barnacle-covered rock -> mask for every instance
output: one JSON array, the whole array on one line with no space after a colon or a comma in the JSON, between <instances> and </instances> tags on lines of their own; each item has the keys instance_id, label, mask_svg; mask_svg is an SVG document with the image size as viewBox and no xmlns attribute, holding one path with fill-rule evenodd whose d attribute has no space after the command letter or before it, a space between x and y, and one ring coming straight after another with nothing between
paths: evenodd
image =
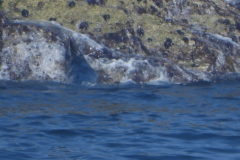
<instances>
[{"instance_id":1,"label":"barnacle-covered rock","mask_svg":"<svg viewBox=\"0 0 240 160\"><path fill-rule=\"evenodd\" d=\"M20 23L29 29L38 36L31 41L23 41L26 46L32 44L36 40L45 38L46 43L56 45L62 44L63 50L68 50L69 45L75 50L79 50L77 46L79 38L73 35L83 36L81 33L87 34L90 40L105 50L93 48L91 43L85 41L88 47L81 46L86 49L80 53L89 65L98 75L103 81L118 82L129 79L139 82L145 82L157 79L157 72L162 74L168 81L175 82L188 82L202 80L211 80L229 74L239 74L240 34L240 17L238 5L238 1L234 0L173 0L125 1L111 0L103 1L99 0L89 1L70 1L60 0L56 1L48 0L43 1L39 0L30 1L26 0L17 1L13 0L6 1L1 1L0 7L6 14L13 23L8 25L13 34L7 38L4 30L0 31L1 38L0 45L0 49L1 53L6 52L7 43L19 42L18 38L21 39L25 36L18 31L25 29L19 29L15 30ZM55 25L61 28L61 32L53 36L49 33L49 28L39 25L41 20L51 20L63 26ZM61 35L65 35L67 28L73 30L68 32L68 36L62 39ZM27 24L29 20L35 20L34 25ZM129 66L137 69L133 71L128 70ZM13 50L6 55L17 54ZM147 61L146 65L140 65L140 62L144 64L143 60ZM149 65L160 70L150 69ZM33 26L37 26L38 30L31 28ZM24 70L27 70L28 66L23 66ZM20 76L12 74L12 78ZM28 33L25 37L32 37ZM150 59L155 62L157 63L150 63ZM50 26L46 22L43 25ZM123 65L118 66L114 62ZM69 68L65 64L63 68ZM114 56L116 53L118 58ZM139 63L135 63L137 59Z\"/></svg>"}]
</instances>

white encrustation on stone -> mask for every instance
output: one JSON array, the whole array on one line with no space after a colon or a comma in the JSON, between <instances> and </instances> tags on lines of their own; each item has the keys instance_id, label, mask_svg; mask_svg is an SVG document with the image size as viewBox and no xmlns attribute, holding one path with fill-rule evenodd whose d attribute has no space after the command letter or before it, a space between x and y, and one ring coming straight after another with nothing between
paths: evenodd
<instances>
[{"instance_id":1,"label":"white encrustation on stone","mask_svg":"<svg viewBox=\"0 0 240 160\"><path fill-rule=\"evenodd\" d=\"M210 47L219 52L215 61L213 60L209 71L203 71L190 67L188 68L175 64L173 60L166 58L153 56L145 56L137 54L126 54L118 52L94 41L86 35L78 33L63 27L58 24L49 22L27 21L17 21L1 20L0 49L0 80L43 80L67 83L75 82L112 83L122 83L126 82L147 83L167 82L176 83L184 83L202 81L210 81L218 75L218 70L222 75L232 73L225 68L231 65L236 73L239 71L239 45L228 38L218 35L209 34L195 29L198 40ZM234 61L230 65L229 57ZM225 46L229 47L225 53Z\"/></svg>"}]
</instances>

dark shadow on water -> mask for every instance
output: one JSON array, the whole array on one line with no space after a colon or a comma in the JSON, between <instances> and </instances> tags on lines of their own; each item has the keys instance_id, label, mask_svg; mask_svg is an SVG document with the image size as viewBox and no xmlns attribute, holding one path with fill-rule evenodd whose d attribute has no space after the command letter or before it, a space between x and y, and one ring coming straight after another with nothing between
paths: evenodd
<instances>
[{"instance_id":1,"label":"dark shadow on water","mask_svg":"<svg viewBox=\"0 0 240 160\"><path fill-rule=\"evenodd\" d=\"M219 96L211 97L214 99L223 100L223 101L227 100L240 101L240 94L239 97L235 97L230 95L228 96Z\"/></svg>"},{"instance_id":2,"label":"dark shadow on water","mask_svg":"<svg viewBox=\"0 0 240 160\"><path fill-rule=\"evenodd\" d=\"M51 130L48 130L43 132L49 135L57 136L67 138L65 137L69 137L71 138L79 135L79 134L76 130L72 129L55 129Z\"/></svg>"}]
</instances>

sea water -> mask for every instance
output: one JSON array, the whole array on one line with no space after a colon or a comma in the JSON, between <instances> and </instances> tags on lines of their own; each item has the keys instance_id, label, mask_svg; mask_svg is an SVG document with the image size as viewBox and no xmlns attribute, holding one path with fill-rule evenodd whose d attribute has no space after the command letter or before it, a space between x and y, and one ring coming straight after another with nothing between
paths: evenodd
<instances>
[{"instance_id":1,"label":"sea water","mask_svg":"<svg viewBox=\"0 0 240 160\"><path fill-rule=\"evenodd\" d=\"M184 85L174 85L170 84L154 85L135 85L131 84L123 85L94 85L90 86L70 85L53 83L33 82L23 82L22 83L1 81L0 84L0 160L35 160L39 159L44 160L240 160L240 82L236 81L229 81L214 83L203 83Z\"/></svg>"}]
</instances>

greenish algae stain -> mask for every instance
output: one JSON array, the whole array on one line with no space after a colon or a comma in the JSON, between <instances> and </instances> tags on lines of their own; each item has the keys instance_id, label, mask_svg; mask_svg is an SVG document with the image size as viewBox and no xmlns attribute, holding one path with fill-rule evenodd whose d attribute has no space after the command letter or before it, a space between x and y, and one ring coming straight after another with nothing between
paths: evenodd
<instances>
[{"instance_id":1,"label":"greenish algae stain","mask_svg":"<svg viewBox=\"0 0 240 160\"><path fill-rule=\"evenodd\" d=\"M0 7L7 13L8 17L16 19L44 20L48 20L52 18L64 26L76 31L92 35L96 37L101 36L107 33L114 33L130 27L135 31L140 27L144 29L144 35L138 36L147 48L156 52L162 51L168 53L168 57L178 57L182 56L191 57L192 52L196 50L198 46L195 46L194 36L192 34L189 30L189 26L194 25L203 27L208 32L219 34L226 36L233 35L240 36L239 30L230 30L228 26L236 24L236 17L228 11L233 9L221 0L196 0L181 4L177 4L179 1L169 0L161 0L157 1L151 0L148 1L144 0L127 0L123 1L115 0L106 0L105 5L90 5L84 0L75 0L76 5L72 7L67 6L69 1L63 0L5 0ZM196 63L199 63L199 70L207 70L207 63L203 60L197 58ZM82 22L88 22L89 26L87 30L79 30L78 25ZM187 62L177 58L175 58L177 63L188 66L192 65L192 61ZM171 39L173 43L171 47L167 49L164 47L164 43L167 38ZM23 9L27 9L30 13L28 17L24 17L20 14ZM227 25L219 22L219 19L228 19L231 24ZM116 48L120 48L129 44L119 43ZM104 20L103 15L107 15L110 15L110 19ZM178 29L185 33L181 35L176 32ZM182 38L189 39L188 43L184 42ZM146 54L140 51L139 51L139 53Z\"/></svg>"}]
</instances>

